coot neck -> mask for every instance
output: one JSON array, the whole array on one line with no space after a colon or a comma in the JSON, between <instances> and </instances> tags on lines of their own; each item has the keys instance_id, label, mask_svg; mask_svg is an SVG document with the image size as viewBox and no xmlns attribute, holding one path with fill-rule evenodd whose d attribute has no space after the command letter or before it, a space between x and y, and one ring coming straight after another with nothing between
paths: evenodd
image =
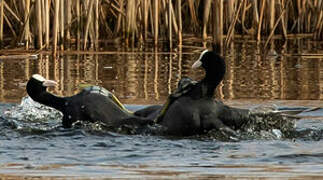
<instances>
[{"instance_id":1,"label":"coot neck","mask_svg":"<svg viewBox=\"0 0 323 180\"><path fill-rule=\"evenodd\" d=\"M46 87L32 87L31 85L27 84L27 92L30 97L35 101L47 106L54 108L62 112L64 108L63 107L65 106L66 98L56 96L46 91Z\"/></svg>"},{"instance_id":2,"label":"coot neck","mask_svg":"<svg viewBox=\"0 0 323 180\"><path fill-rule=\"evenodd\" d=\"M44 92L42 92L39 97L39 101L37 102L44 104L44 105L52 107L62 112L63 112L65 105L66 100L65 98L56 96L46 91Z\"/></svg>"},{"instance_id":3,"label":"coot neck","mask_svg":"<svg viewBox=\"0 0 323 180\"><path fill-rule=\"evenodd\" d=\"M202 86L203 97L213 98L214 96L214 92L216 88L222 80L225 72L222 70L223 71L215 70L207 70L206 68L206 73L204 78L201 82Z\"/></svg>"}]
</instances>

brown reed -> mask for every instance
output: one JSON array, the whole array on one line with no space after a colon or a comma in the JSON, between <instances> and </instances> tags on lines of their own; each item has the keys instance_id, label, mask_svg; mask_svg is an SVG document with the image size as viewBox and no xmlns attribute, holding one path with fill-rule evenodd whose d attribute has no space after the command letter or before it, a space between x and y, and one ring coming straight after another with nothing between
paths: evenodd
<instances>
[{"instance_id":1,"label":"brown reed","mask_svg":"<svg viewBox=\"0 0 323 180\"><path fill-rule=\"evenodd\" d=\"M56 57L57 43L58 32L59 24L58 26L59 20L59 6L60 0L55 0L55 2L54 9L55 7L54 16L54 20L53 31L52 29L53 33L53 42L52 40L53 44L53 56Z\"/></svg>"},{"instance_id":2,"label":"brown reed","mask_svg":"<svg viewBox=\"0 0 323 180\"><path fill-rule=\"evenodd\" d=\"M41 0L37 0L36 3L36 10L37 14L36 18L37 26L37 32L38 36L37 34L38 39L36 47L38 49L42 49L42 45L43 41L42 36L42 17L41 13L42 15L41 9L42 11L41 4Z\"/></svg>"},{"instance_id":3,"label":"brown reed","mask_svg":"<svg viewBox=\"0 0 323 180\"><path fill-rule=\"evenodd\" d=\"M159 21L158 23L159 19L159 0L154 0L154 24L155 24L154 29L154 39L155 45L157 45L158 39L158 29Z\"/></svg>"},{"instance_id":4,"label":"brown reed","mask_svg":"<svg viewBox=\"0 0 323 180\"><path fill-rule=\"evenodd\" d=\"M226 46L238 35L247 35L256 39L258 43L268 42L275 35L282 35L286 38L291 34L309 34L315 40L323 40L323 1L315 0L298 0L294 1L284 0L271 1L265 0L187 0L183 1L179 0L174 1L170 0L77 0L73 1L65 0L24 0L18 1L0 0L0 41L8 46L14 42L24 43L27 50L31 47L38 49L52 49L55 55L58 44L61 50L67 48L75 41L77 49L99 48L99 40L106 40L118 38L134 43L138 42L143 43L153 41L156 46L159 40L168 40L171 46L176 42L180 46L187 35L191 36L202 37L204 42L213 39L212 43L222 47L223 37L226 37Z\"/></svg>"},{"instance_id":5,"label":"brown reed","mask_svg":"<svg viewBox=\"0 0 323 180\"><path fill-rule=\"evenodd\" d=\"M3 36L3 24L5 23L1 23L4 21L4 1L1 1L0 4L0 23L1 21L0 28L0 46L2 46Z\"/></svg>"},{"instance_id":6,"label":"brown reed","mask_svg":"<svg viewBox=\"0 0 323 180\"><path fill-rule=\"evenodd\" d=\"M49 15L50 9L50 4L48 0L45 0L44 3L44 13L43 15L45 23L44 22L45 34L45 48L48 49L50 44L49 40L50 34L49 35L50 31L50 13Z\"/></svg>"}]
</instances>

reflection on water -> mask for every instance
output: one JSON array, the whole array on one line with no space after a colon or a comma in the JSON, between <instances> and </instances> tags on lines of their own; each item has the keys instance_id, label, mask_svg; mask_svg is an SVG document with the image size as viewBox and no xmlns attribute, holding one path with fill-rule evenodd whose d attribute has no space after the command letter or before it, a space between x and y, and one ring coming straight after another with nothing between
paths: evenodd
<instances>
[{"instance_id":1,"label":"reflection on water","mask_svg":"<svg viewBox=\"0 0 323 180\"><path fill-rule=\"evenodd\" d=\"M59 95L72 95L79 91L79 84L90 84L102 86L114 92L125 103L162 103L168 95L174 90L180 78L187 76L197 79L203 77L203 71L192 71L189 66L198 58L200 50L186 48L168 53L151 49L143 50L119 48L115 53L84 55L65 55L56 60L46 55L40 55L39 59L33 60L26 59L20 60L0 60L0 102L17 102L26 94L23 85L33 73L40 73L45 77L59 81L59 86L52 90ZM238 41L231 47L226 56L227 72L225 79L216 92L218 99L292 99L323 100L323 63L322 56L317 56L323 53L320 49L321 45L314 42L302 40L290 40L285 44L276 43L271 46L277 52L277 56L264 57L262 51L251 41Z\"/></svg>"},{"instance_id":2,"label":"reflection on water","mask_svg":"<svg viewBox=\"0 0 323 180\"><path fill-rule=\"evenodd\" d=\"M70 129L62 129L60 115L40 105L33 104L32 108L26 108L27 104L15 105L6 102L20 102L22 97L26 95L24 83L36 72L47 78L56 80L60 85L50 91L63 96L76 94L80 89L80 84L100 85L114 92L124 103L135 104L163 103L170 92L172 92L180 78L187 76L197 79L203 78L203 71L192 71L190 67L199 55L200 50L185 48L171 52L166 52L148 49L144 50L111 47L118 51L97 55L66 55L54 60L44 54L35 60L0 60L0 178L23 179L31 177L35 178L60 179L68 177L75 178L145 178L159 179L182 178L186 179L217 178L246 178L296 178L322 178L323 167L322 138L323 130L322 109L312 112L304 112L301 120L297 120L296 139L273 138L267 139L262 138L232 142L223 142L213 139L186 138L176 139L165 137L142 135L131 136L102 131L89 127L77 127ZM273 105L275 101L284 106L292 104L302 106L322 106L323 94L323 73L322 44L314 42L294 39L285 44L276 43L271 46L277 52L277 56L264 57L260 48L255 47L255 42L237 40L226 55L227 73L224 81L217 90L217 97L246 108L262 104ZM298 101L302 98L309 101ZM293 99L297 101L283 101Z\"/></svg>"}]
</instances>

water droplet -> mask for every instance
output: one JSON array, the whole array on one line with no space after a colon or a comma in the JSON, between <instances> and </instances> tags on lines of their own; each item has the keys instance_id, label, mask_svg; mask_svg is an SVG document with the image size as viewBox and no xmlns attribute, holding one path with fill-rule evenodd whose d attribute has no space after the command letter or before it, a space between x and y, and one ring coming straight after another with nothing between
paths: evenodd
<instances>
[{"instance_id":1,"label":"water droplet","mask_svg":"<svg viewBox=\"0 0 323 180\"><path fill-rule=\"evenodd\" d=\"M272 129L273 134L278 138L280 139L282 136L282 132L278 129Z\"/></svg>"}]
</instances>

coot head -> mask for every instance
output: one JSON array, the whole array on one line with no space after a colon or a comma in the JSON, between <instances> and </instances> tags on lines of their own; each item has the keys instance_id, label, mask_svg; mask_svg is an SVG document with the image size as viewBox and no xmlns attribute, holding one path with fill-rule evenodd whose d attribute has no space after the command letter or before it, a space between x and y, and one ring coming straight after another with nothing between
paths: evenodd
<instances>
[{"instance_id":1,"label":"coot head","mask_svg":"<svg viewBox=\"0 0 323 180\"><path fill-rule=\"evenodd\" d=\"M202 88L202 92L197 93L202 95L201 96L213 97L214 93L214 91L219 84L224 78L226 68L224 59L218 55L215 51L204 50L201 54L199 58L192 66L193 70L199 67L202 67L205 71L205 76L200 82ZM206 89L207 93L205 95L205 91Z\"/></svg>"},{"instance_id":2,"label":"coot head","mask_svg":"<svg viewBox=\"0 0 323 180\"><path fill-rule=\"evenodd\" d=\"M201 54L199 58L192 66L193 69L195 69L199 67L203 67L206 70L211 70L215 68L217 70L221 70L221 73L223 70L225 74L225 63L223 58L221 57L216 53L214 51L204 50Z\"/></svg>"},{"instance_id":3,"label":"coot head","mask_svg":"<svg viewBox=\"0 0 323 180\"><path fill-rule=\"evenodd\" d=\"M38 74L34 74L30 79L27 84L26 89L29 96L34 100L38 102L42 102L44 100L48 98L43 96L45 95L46 94L48 93L46 91L47 87L52 87L57 85L57 83L55 81L46 79L42 76Z\"/></svg>"},{"instance_id":4,"label":"coot head","mask_svg":"<svg viewBox=\"0 0 323 180\"><path fill-rule=\"evenodd\" d=\"M46 91L46 88L49 87L53 87L57 85L57 83L56 82L52 80L48 80L46 79L42 76L38 74L34 74L30 79L27 84L26 90L27 88L27 92L30 96L30 94L34 94L33 91L38 91L39 94L39 91Z\"/></svg>"}]
</instances>

